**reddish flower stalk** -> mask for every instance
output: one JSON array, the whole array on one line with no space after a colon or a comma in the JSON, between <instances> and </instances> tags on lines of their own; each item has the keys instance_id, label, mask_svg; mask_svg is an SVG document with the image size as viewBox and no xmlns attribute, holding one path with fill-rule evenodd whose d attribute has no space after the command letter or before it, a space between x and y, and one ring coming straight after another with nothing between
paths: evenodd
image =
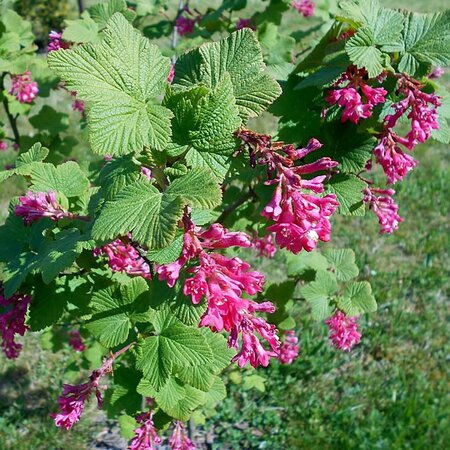
<instances>
[{"instance_id":1,"label":"reddish flower stalk","mask_svg":"<svg viewBox=\"0 0 450 450\"><path fill-rule=\"evenodd\" d=\"M326 175L317 176L308 180L301 177L305 174L309 174L319 171L329 171L339 164L327 157L322 158L310 164L296 165L294 163L322 146L316 139L311 139L306 148L297 149L292 145L285 145L280 142L272 143L270 136L257 134L249 130L242 129L236 134L249 149L251 166L257 163L266 165L268 169L268 180L266 184L276 186L272 200L264 209L261 214L276 223L266 229L275 234L276 243L282 248L286 248L295 254L302 250L311 251L316 247L318 241L329 241L331 232L330 216L336 211L338 204L335 194L331 194L321 197L314 195L324 191L324 182ZM313 191L312 195L304 191Z\"/></svg>"},{"instance_id":2,"label":"reddish flower stalk","mask_svg":"<svg viewBox=\"0 0 450 450\"><path fill-rule=\"evenodd\" d=\"M240 18L236 24L236 30L240 30L244 28L249 28L255 31L256 31L256 26L253 21L254 20L250 19Z\"/></svg>"},{"instance_id":3,"label":"reddish flower stalk","mask_svg":"<svg viewBox=\"0 0 450 450\"><path fill-rule=\"evenodd\" d=\"M274 242L274 238L272 234L270 234L260 238L255 235L252 240L252 245L253 249L257 252L260 257L273 258L277 250L277 248Z\"/></svg>"},{"instance_id":4,"label":"reddish flower stalk","mask_svg":"<svg viewBox=\"0 0 450 450\"><path fill-rule=\"evenodd\" d=\"M291 4L293 8L294 8L305 17L310 17L314 15L316 5L315 4L312 0L293 0Z\"/></svg>"},{"instance_id":5,"label":"reddish flower stalk","mask_svg":"<svg viewBox=\"0 0 450 450\"><path fill-rule=\"evenodd\" d=\"M112 372L113 363L117 358L128 350L135 343L133 342L115 353L105 360L100 368L93 371L89 378L89 381L80 385L73 385L63 384L63 393L58 400L60 411L58 414L51 414L56 426L69 430L78 422L84 410L85 404L94 393L97 399L99 409L102 408L103 399L100 390L100 381L102 377Z\"/></svg>"},{"instance_id":6,"label":"reddish flower stalk","mask_svg":"<svg viewBox=\"0 0 450 450\"><path fill-rule=\"evenodd\" d=\"M2 338L2 342L1 346L4 353L8 359L14 359L18 357L22 348L21 344L15 342L15 335L24 336L25 332L30 328L25 323L25 319L27 311L28 305L32 299L30 295L19 294L15 294L8 299L3 294L3 289L0 284L0 306L2 309L0 312L0 334Z\"/></svg>"},{"instance_id":7,"label":"reddish flower stalk","mask_svg":"<svg viewBox=\"0 0 450 450\"><path fill-rule=\"evenodd\" d=\"M68 332L69 340L69 344L73 349L73 350L77 352L81 352L85 351L86 347L81 336L80 332L77 330L72 330Z\"/></svg>"},{"instance_id":8,"label":"reddish flower stalk","mask_svg":"<svg viewBox=\"0 0 450 450\"><path fill-rule=\"evenodd\" d=\"M26 195L19 197L19 203L15 208L15 215L23 218L26 225L31 224L31 223L44 217L47 217L55 221L57 221L63 218L76 219L90 221L89 217L76 215L67 211L57 202L56 193L52 191L47 192L41 192L33 193L32 191L28 191Z\"/></svg>"},{"instance_id":9,"label":"reddish flower stalk","mask_svg":"<svg viewBox=\"0 0 450 450\"><path fill-rule=\"evenodd\" d=\"M170 444L172 450L196 450L196 447L192 441L190 440L185 431L183 423L179 421L174 421L174 429L171 437L169 441L169 446Z\"/></svg>"},{"instance_id":10,"label":"reddish flower stalk","mask_svg":"<svg viewBox=\"0 0 450 450\"><path fill-rule=\"evenodd\" d=\"M365 80L367 79L367 71L364 69L358 69L354 66L349 66L346 72L333 85L339 89L330 90L325 100L331 105L338 105L344 108L341 118L342 122L350 121L356 124L362 119L370 117L373 109L377 104L384 103L387 92L384 88L380 87L376 88L369 86ZM363 103L363 96L365 100Z\"/></svg>"},{"instance_id":11,"label":"reddish flower stalk","mask_svg":"<svg viewBox=\"0 0 450 450\"><path fill-rule=\"evenodd\" d=\"M279 357L280 362L284 364L291 364L297 357L299 352L298 339L296 335L294 330L289 330L284 332L284 340L281 345Z\"/></svg>"},{"instance_id":12,"label":"reddish flower stalk","mask_svg":"<svg viewBox=\"0 0 450 450\"><path fill-rule=\"evenodd\" d=\"M120 238L102 247L97 248L93 250L94 256L98 257L104 255L106 255L108 259L108 263L111 269L116 272L124 272L130 275L143 277L147 279L151 279L151 270L149 265L140 255L137 249L130 243L130 236Z\"/></svg>"},{"instance_id":13,"label":"reddish flower stalk","mask_svg":"<svg viewBox=\"0 0 450 450\"><path fill-rule=\"evenodd\" d=\"M192 277L186 279L184 286L184 294L190 296L195 305L205 297L208 303L208 307L200 322L200 326L206 326L217 332L224 330L230 333L228 341L229 346L240 350L234 359L241 367L249 362L255 367L259 365L267 366L271 357L277 356L279 351L279 341L275 326L256 316L255 312L275 312L275 307L271 302L257 303L244 297L244 293L250 295L261 292L264 281L263 275L258 272L250 270L250 265L238 258L230 258L217 253L205 251L236 246L251 247L250 236L240 232L230 232L219 224L213 224L207 231L202 231L185 216L184 221L185 225L184 244L181 256L176 262L157 267L159 278L168 282L169 286L173 286L179 276L181 268L190 260L198 257L199 263L186 270ZM269 344L270 350L263 347L256 334L260 335Z\"/></svg>"},{"instance_id":14,"label":"reddish flower stalk","mask_svg":"<svg viewBox=\"0 0 450 450\"><path fill-rule=\"evenodd\" d=\"M9 91L9 94L14 95L20 103L31 103L38 93L38 84L32 80L30 70L22 74L12 76L12 85Z\"/></svg>"},{"instance_id":15,"label":"reddish flower stalk","mask_svg":"<svg viewBox=\"0 0 450 450\"><path fill-rule=\"evenodd\" d=\"M383 168L390 184L394 183L403 179L405 175L418 164L413 157L403 152L400 145L411 151L419 143L424 143L430 138L433 131L439 128L437 109L441 104L440 97L422 92L423 85L417 81L406 75L402 75L398 82L398 94L404 96L402 100L392 105L394 113L387 115L384 119L384 129L379 138L379 142L374 151L377 161ZM411 128L405 137L399 136L394 130L400 118L406 115L411 122Z\"/></svg>"},{"instance_id":16,"label":"reddish flower stalk","mask_svg":"<svg viewBox=\"0 0 450 450\"><path fill-rule=\"evenodd\" d=\"M131 442L128 448L130 450L157 450L157 446L162 443L162 439L158 436L157 431L154 425L153 420L153 412L149 411L141 414L136 417L136 421L142 425L135 429L135 436Z\"/></svg>"},{"instance_id":17,"label":"reddish flower stalk","mask_svg":"<svg viewBox=\"0 0 450 450\"><path fill-rule=\"evenodd\" d=\"M353 347L355 345L359 343L361 338L361 334L358 330L359 325L358 325L356 317L348 317L341 311L336 311L336 313L329 319L324 322L329 326L330 333L329 337L335 347L344 351L350 351Z\"/></svg>"},{"instance_id":18,"label":"reddish flower stalk","mask_svg":"<svg viewBox=\"0 0 450 450\"><path fill-rule=\"evenodd\" d=\"M375 188L366 188L364 192L364 202L368 204L370 209L377 215L381 229L380 234L392 233L397 229L399 225L404 219L398 215L398 206L394 201L392 197L396 192L392 189L388 189L384 190Z\"/></svg>"},{"instance_id":19,"label":"reddish flower stalk","mask_svg":"<svg viewBox=\"0 0 450 450\"><path fill-rule=\"evenodd\" d=\"M49 34L49 41L47 51L48 49L48 53L59 50L60 49L66 49L70 48L70 44L62 39L62 34L52 30Z\"/></svg>"}]
</instances>

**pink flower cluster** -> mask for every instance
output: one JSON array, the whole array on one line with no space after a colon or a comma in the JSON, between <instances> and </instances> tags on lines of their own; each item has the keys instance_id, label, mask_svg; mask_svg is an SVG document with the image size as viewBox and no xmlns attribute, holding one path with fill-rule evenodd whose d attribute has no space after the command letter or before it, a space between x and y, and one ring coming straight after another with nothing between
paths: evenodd
<instances>
[{"instance_id":1,"label":"pink flower cluster","mask_svg":"<svg viewBox=\"0 0 450 450\"><path fill-rule=\"evenodd\" d=\"M74 111L78 111L83 115L85 111L85 105L84 101L80 100L75 98L75 99L72 103L72 108ZM76 91L71 91L70 93L72 97L76 97L77 93Z\"/></svg>"},{"instance_id":2,"label":"pink flower cluster","mask_svg":"<svg viewBox=\"0 0 450 450\"><path fill-rule=\"evenodd\" d=\"M185 6L182 14L178 16L176 20L175 25L177 32L180 36L188 35L193 33L196 22L197 24L201 19L201 15L194 16L193 14L187 6ZM192 17L187 17L184 15L185 13Z\"/></svg>"},{"instance_id":3,"label":"pink flower cluster","mask_svg":"<svg viewBox=\"0 0 450 450\"><path fill-rule=\"evenodd\" d=\"M358 69L354 66L349 66L346 72L333 85L339 89L330 90L325 100L331 105L338 105L344 108L341 118L342 122L350 121L356 124L362 119L365 119L371 116L373 108L376 104L384 103L387 92L383 87L375 88L371 87L364 81L367 77L367 71L364 69ZM366 101L363 102L362 94Z\"/></svg>"},{"instance_id":4,"label":"pink flower cluster","mask_svg":"<svg viewBox=\"0 0 450 450\"><path fill-rule=\"evenodd\" d=\"M93 252L94 256L98 257L102 255L106 255L108 259L108 263L111 269L116 272L124 272L130 275L143 277L147 279L151 279L151 274L150 267L140 255L136 248L130 243L130 237L123 237L112 242L102 247L94 249Z\"/></svg>"},{"instance_id":5,"label":"pink flower cluster","mask_svg":"<svg viewBox=\"0 0 450 450\"><path fill-rule=\"evenodd\" d=\"M269 179L265 184L276 186L271 202L265 207L261 214L276 223L266 228L270 232L275 233L275 240L279 246L297 254L302 250L311 251L316 247L318 241L330 241L331 231L330 216L339 208L335 194L329 194L322 197L315 195L323 192L326 175L320 175L308 180L301 178L305 174L309 174L319 171L328 171L339 164L327 157L322 158L312 163L295 166L295 162L321 147L320 142L315 139L311 139L306 148L297 149L292 145L285 145L281 143L271 143L270 136L257 134L248 130L242 129L236 135L249 147L252 166L257 163L267 165ZM304 190L312 191L313 194L304 192Z\"/></svg>"},{"instance_id":6,"label":"pink flower cluster","mask_svg":"<svg viewBox=\"0 0 450 450\"><path fill-rule=\"evenodd\" d=\"M315 3L311 0L293 0L291 4L293 8L294 8L305 17L310 17L314 15L315 9Z\"/></svg>"},{"instance_id":7,"label":"pink flower cluster","mask_svg":"<svg viewBox=\"0 0 450 450\"><path fill-rule=\"evenodd\" d=\"M20 103L31 103L38 93L38 84L32 80L31 76L31 72L28 71L22 74L12 76L12 84L8 94L14 95Z\"/></svg>"},{"instance_id":8,"label":"pink flower cluster","mask_svg":"<svg viewBox=\"0 0 450 450\"><path fill-rule=\"evenodd\" d=\"M217 253L209 253L205 250L224 249L232 246L251 247L251 238L243 232L230 232L219 224L213 224L207 231L201 231L185 216L184 220L185 224L184 244L181 256L173 263L157 267L160 280L166 280L169 286L173 286L179 276L181 268L191 259L198 258L198 264L186 270L192 276L186 279L184 286L184 294L191 297L193 303L197 304L205 297L208 303L208 307L200 322L200 326L206 326L217 332L224 330L230 333L228 341L229 346L240 350L234 358L242 368L247 362L256 367L260 365L267 366L271 357L278 356L279 344L276 327L256 316L257 312L273 313L276 309L271 302L257 303L243 296L254 295L262 291L264 276L258 272L251 271L250 265L238 258L230 258ZM266 340L270 348L266 349L259 340L256 333Z\"/></svg>"},{"instance_id":9,"label":"pink flower cluster","mask_svg":"<svg viewBox=\"0 0 450 450\"><path fill-rule=\"evenodd\" d=\"M6 151L8 148L8 143L4 141L0 140L0 151Z\"/></svg>"},{"instance_id":10,"label":"pink flower cluster","mask_svg":"<svg viewBox=\"0 0 450 450\"><path fill-rule=\"evenodd\" d=\"M77 352L81 352L85 351L86 347L81 336L80 332L77 330L72 330L68 333L69 339L69 344L73 349L73 350Z\"/></svg>"},{"instance_id":11,"label":"pink flower cluster","mask_svg":"<svg viewBox=\"0 0 450 450\"><path fill-rule=\"evenodd\" d=\"M131 442L128 448L130 450L157 450L157 446L162 443L162 439L158 435L155 427L153 421L153 412L149 411L141 414L136 417L136 420L141 426L135 429L135 436Z\"/></svg>"},{"instance_id":12,"label":"pink flower cluster","mask_svg":"<svg viewBox=\"0 0 450 450\"><path fill-rule=\"evenodd\" d=\"M8 299L4 296L0 288L0 306L3 310L0 314L0 334L2 338L2 342L1 346L4 353L8 359L13 359L18 357L22 348L21 344L15 342L15 335L24 336L29 327L25 325L25 318L28 306L31 300L31 296L29 295L15 294Z\"/></svg>"},{"instance_id":13,"label":"pink flower cluster","mask_svg":"<svg viewBox=\"0 0 450 450\"><path fill-rule=\"evenodd\" d=\"M399 143L411 151L419 143L424 143L430 138L433 131L439 128L437 109L441 104L440 97L434 94L429 94L421 91L423 85L404 74L398 81L398 93L404 96L404 99L392 105L394 112L386 116L384 120L384 130L381 134L379 142L374 151L377 161L382 167L390 184L402 180L407 173L415 167L417 163L412 156L403 152L399 145ZM393 129L405 114L411 122L411 130L403 137L398 135Z\"/></svg>"},{"instance_id":14,"label":"pink flower cluster","mask_svg":"<svg viewBox=\"0 0 450 450\"><path fill-rule=\"evenodd\" d=\"M396 192L392 189L387 189L385 190L373 188L366 188L364 192L364 202L368 204L370 209L372 209L378 218L381 229L380 233L382 234L393 233L398 227L403 220L403 218L398 215L398 206L394 201L392 197Z\"/></svg>"},{"instance_id":15,"label":"pink flower cluster","mask_svg":"<svg viewBox=\"0 0 450 450\"><path fill-rule=\"evenodd\" d=\"M173 433L169 441L169 446L170 444L172 450L196 450L196 447L186 434L184 430L184 426L182 422L176 420L174 427Z\"/></svg>"},{"instance_id":16,"label":"pink flower cluster","mask_svg":"<svg viewBox=\"0 0 450 450\"><path fill-rule=\"evenodd\" d=\"M70 45L69 43L64 41L62 37L62 34L52 30L49 34L49 41L47 49L48 53L59 50L60 49L67 49L71 46Z\"/></svg>"},{"instance_id":17,"label":"pink flower cluster","mask_svg":"<svg viewBox=\"0 0 450 450\"><path fill-rule=\"evenodd\" d=\"M256 26L253 21L254 20L250 19L240 18L236 24L236 30L240 30L244 28L249 28L255 31L256 31Z\"/></svg>"},{"instance_id":18,"label":"pink flower cluster","mask_svg":"<svg viewBox=\"0 0 450 450\"><path fill-rule=\"evenodd\" d=\"M97 399L99 409L102 408L103 399L99 387L100 380L103 376L112 372L112 365L116 356L114 355L105 360L100 369L93 371L89 378L89 382L79 385L73 385L63 384L63 393L58 400L60 413L50 415L54 420L56 426L69 430L78 422L84 410L85 404L94 392Z\"/></svg>"},{"instance_id":19,"label":"pink flower cluster","mask_svg":"<svg viewBox=\"0 0 450 450\"><path fill-rule=\"evenodd\" d=\"M260 238L255 235L252 240L252 245L253 249L257 252L260 257L273 258L277 250L274 240L273 234L270 234Z\"/></svg>"},{"instance_id":20,"label":"pink flower cluster","mask_svg":"<svg viewBox=\"0 0 450 450\"><path fill-rule=\"evenodd\" d=\"M284 364L291 364L297 357L299 352L298 339L296 335L294 330L288 330L290 331L285 331L284 336L284 340L282 344L281 343L279 358L280 362Z\"/></svg>"},{"instance_id":21,"label":"pink flower cluster","mask_svg":"<svg viewBox=\"0 0 450 450\"><path fill-rule=\"evenodd\" d=\"M348 317L341 311L336 311L336 313L329 319L325 321L329 328L330 334L329 336L334 347L346 351L350 351L354 345L360 343L361 335L358 331L357 317Z\"/></svg>"},{"instance_id":22,"label":"pink flower cluster","mask_svg":"<svg viewBox=\"0 0 450 450\"><path fill-rule=\"evenodd\" d=\"M58 204L55 192L51 191L47 192L48 193L42 192L33 193L32 191L28 191L26 195L19 197L19 203L15 208L15 212L16 216L23 217L25 225L44 217L48 217L56 222L64 217L71 217L73 215L64 210L62 206Z\"/></svg>"},{"instance_id":23,"label":"pink flower cluster","mask_svg":"<svg viewBox=\"0 0 450 450\"><path fill-rule=\"evenodd\" d=\"M171 68L167 80L169 84L172 84L173 81L175 76L175 65L173 64L172 63Z\"/></svg>"},{"instance_id":24,"label":"pink flower cluster","mask_svg":"<svg viewBox=\"0 0 450 450\"><path fill-rule=\"evenodd\" d=\"M441 67L437 66L439 67L435 67L429 75L428 78L431 79L437 79L443 76L445 72L445 70Z\"/></svg>"}]
</instances>

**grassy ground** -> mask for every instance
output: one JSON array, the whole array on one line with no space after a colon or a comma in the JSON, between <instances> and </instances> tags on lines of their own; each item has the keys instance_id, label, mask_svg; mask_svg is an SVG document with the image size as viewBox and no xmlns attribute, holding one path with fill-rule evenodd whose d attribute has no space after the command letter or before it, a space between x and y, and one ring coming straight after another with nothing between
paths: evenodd
<instances>
[{"instance_id":1,"label":"grassy ground","mask_svg":"<svg viewBox=\"0 0 450 450\"><path fill-rule=\"evenodd\" d=\"M444 450L450 441L447 356L449 352L447 324L449 311L446 302L450 285L449 262L449 208L447 190L450 183L446 146L432 144L419 148L416 155L421 163L397 189L400 212L406 219L395 236L379 236L375 217L360 219L341 218L334 223L334 245L357 248L357 258L365 277L371 281L381 309L362 320L363 341L352 354L337 353L327 345L325 328L309 321L307 312L300 311L298 320L301 325L301 356L292 366L284 367L276 364L258 373L268 378L264 394L254 390L245 391L229 382L230 396L207 426L213 427L217 436L214 446L216 450L237 449L318 449L425 449ZM26 340L23 353L13 365L0 355L0 450L81 450L95 447L95 436L106 428L91 404L75 432L63 433L54 427L48 415L54 411L68 354L53 355L50 351L41 349L38 336L29 335ZM443 9L448 3L444 0L404 0L395 2L384 0L385 6L406 7L420 11ZM2 185L0 192L0 222L4 219L7 200L24 188L10 183Z\"/></svg>"}]
</instances>

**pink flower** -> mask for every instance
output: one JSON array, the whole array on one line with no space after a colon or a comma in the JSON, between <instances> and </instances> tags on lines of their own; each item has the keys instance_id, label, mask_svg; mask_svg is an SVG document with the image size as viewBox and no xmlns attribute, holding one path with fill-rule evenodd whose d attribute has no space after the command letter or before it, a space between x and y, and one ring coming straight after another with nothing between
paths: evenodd
<instances>
[{"instance_id":1,"label":"pink flower","mask_svg":"<svg viewBox=\"0 0 450 450\"><path fill-rule=\"evenodd\" d=\"M299 352L298 339L293 330L288 330L290 331L285 331L284 336L284 340L280 348L280 353L278 358L282 364L291 364L297 357Z\"/></svg>"},{"instance_id":2,"label":"pink flower","mask_svg":"<svg viewBox=\"0 0 450 450\"><path fill-rule=\"evenodd\" d=\"M358 69L354 66L349 66L346 72L342 75L340 79L334 83L334 86L339 88L328 92L326 100L330 105L338 105L344 108L341 118L342 122L350 121L358 125L360 119L365 119L370 117L374 106L381 103L384 103L387 92L384 88L374 88L368 85L364 80L367 75L366 69ZM366 98L364 103L361 94ZM324 116L327 111L323 111Z\"/></svg>"},{"instance_id":3,"label":"pink flower","mask_svg":"<svg viewBox=\"0 0 450 450\"><path fill-rule=\"evenodd\" d=\"M320 148L322 144L316 139L311 139L306 148L297 149L293 146L280 143L272 143L262 136L247 130L241 129L238 135L249 148L251 159L258 163L267 165L269 178L266 184L276 184L272 199L263 210L261 215L276 222L267 228L267 231L275 233L275 241L280 247L285 248L296 254L303 249L310 251L315 248L319 240L326 241L330 240L331 226L329 219L339 206L335 194L329 194L323 197L304 192L309 190L316 194L323 192L326 175L320 175L308 180L303 179L302 175L309 174L319 171L329 171L339 164L326 157L309 164L295 165L295 161L303 158L310 153Z\"/></svg>"},{"instance_id":4,"label":"pink flower","mask_svg":"<svg viewBox=\"0 0 450 450\"><path fill-rule=\"evenodd\" d=\"M44 217L47 217L55 221L71 215L66 211L64 210L62 206L57 203L55 192L51 191L46 193L44 192L33 193L32 191L28 191L26 195L19 197L19 203L15 208L15 212L16 216L23 217L25 225Z\"/></svg>"},{"instance_id":5,"label":"pink flower","mask_svg":"<svg viewBox=\"0 0 450 450\"><path fill-rule=\"evenodd\" d=\"M294 8L305 17L310 17L314 15L315 9L315 3L311 0L293 0L291 5Z\"/></svg>"},{"instance_id":6,"label":"pink flower","mask_svg":"<svg viewBox=\"0 0 450 450\"><path fill-rule=\"evenodd\" d=\"M171 68L168 77L168 83L171 84L172 84L173 81L175 76L175 65L173 64L172 63Z\"/></svg>"},{"instance_id":7,"label":"pink flower","mask_svg":"<svg viewBox=\"0 0 450 450\"><path fill-rule=\"evenodd\" d=\"M224 330L230 333L228 345L241 350L234 359L242 366L249 362L255 367L268 364L270 357L278 356L279 342L275 326L267 323L264 319L256 317L256 312L272 312L276 309L270 302L259 304L245 297L244 295L254 295L262 291L264 276L258 272L250 270L250 265L238 258L230 258L217 253L209 253L205 251L238 246L248 247L252 245L249 236L240 232L230 232L219 224L214 224L207 230L203 231L198 228L185 216L185 229L183 249L178 261L156 268L160 279L168 282L169 286L173 286L179 276L181 268L189 261L199 257L199 263L187 269L187 273L192 276L186 279L183 290L184 294L191 297L193 303L197 304L206 297L208 307L201 320L200 326L206 326L217 332ZM256 332L267 342L270 349L265 348L256 336Z\"/></svg>"},{"instance_id":8,"label":"pink flower","mask_svg":"<svg viewBox=\"0 0 450 450\"><path fill-rule=\"evenodd\" d=\"M360 342L361 335L358 331L357 317L348 317L341 311L337 311L331 318L325 321L329 328L330 332L329 336L334 347L346 351L350 351L352 347Z\"/></svg>"},{"instance_id":9,"label":"pink flower","mask_svg":"<svg viewBox=\"0 0 450 450\"><path fill-rule=\"evenodd\" d=\"M55 31L51 31L49 34L49 42L47 50L48 50L48 53L59 50L60 49L68 49L70 46L70 44L62 40L62 33L59 33Z\"/></svg>"},{"instance_id":10,"label":"pink flower","mask_svg":"<svg viewBox=\"0 0 450 450\"><path fill-rule=\"evenodd\" d=\"M274 242L274 238L272 234L270 234L260 238L256 236L252 239L252 246L256 251L260 257L273 258L276 252L277 248Z\"/></svg>"},{"instance_id":11,"label":"pink flower","mask_svg":"<svg viewBox=\"0 0 450 450\"><path fill-rule=\"evenodd\" d=\"M17 151L19 148L19 146L15 141L12 145L14 151Z\"/></svg>"},{"instance_id":12,"label":"pink flower","mask_svg":"<svg viewBox=\"0 0 450 450\"><path fill-rule=\"evenodd\" d=\"M79 352L83 352L86 348L80 333L78 330L72 330L68 333L69 337L69 344L73 349L74 351Z\"/></svg>"},{"instance_id":13,"label":"pink flower","mask_svg":"<svg viewBox=\"0 0 450 450\"><path fill-rule=\"evenodd\" d=\"M188 437L185 432L183 423L179 421L174 421L174 428L173 433L169 441L169 446L170 444L172 450L196 450L196 446L193 443Z\"/></svg>"},{"instance_id":14,"label":"pink flower","mask_svg":"<svg viewBox=\"0 0 450 450\"><path fill-rule=\"evenodd\" d=\"M37 95L38 91L38 86L36 82L32 81L31 72L28 71L20 75L16 75L12 76L12 85L8 93L15 96L20 103L31 103Z\"/></svg>"},{"instance_id":15,"label":"pink flower","mask_svg":"<svg viewBox=\"0 0 450 450\"><path fill-rule=\"evenodd\" d=\"M162 439L158 436L157 431L154 425L153 420L153 412L149 411L150 412L139 414L135 420L142 425L135 429L135 436L131 442L128 448L130 450L157 450L157 446L162 443Z\"/></svg>"},{"instance_id":16,"label":"pink flower","mask_svg":"<svg viewBox=\"0 0 450 450\"><path fill-rule=\"evenodd\" d=\"M142 166L141 169L141 174L146 178L149 180L153 179L152 178L152 173L151 169L150 169L146 167Z\"/></svg>"},{"instance_id":17,"label":"pink flower","mask_svg":"<svg viewBox=\"0 0 450 450\"><path fill-rule=\"evenodd\" d=\"M237 23L236 26L236 30L240 30L244 28L249 28L255 31L256 31L256 27L251 19L240 18Z\"/></svg>"},{"instance_id":18,"label":"pink flower","mask_svg":"<svg viewBox=\"0 0 450 450\"><path fill-rule=\"evenodd\" d=\"M444 75L445 71L443 68L438 66L439 67L434 68L427 78L432 79L436 79L441 77Z\"/></svg>"},{"instance_id":19,"label":"pink flower","mask_svg":"<svg viewBox=\"0 0 450 450\"><path fill-rule=\"evenodd\" d=\"M0 140L0 151L6 151L8 148L8 143L4 141Z\"/></svg>"},{"instance_id":20,"label":"pink flower","mask_svg":"<svg viewBox=\"0 0 450 450\"><path fill-rule=\"evenodd\" d=\"M197 19L193 19L182 16L179 16L176 20L176 27L177 31L180 36L188 35L193 33L194 27L197 21Z\"/></svg>"},{"instance_id":21,"label":"pink flower","mask_svg":"<svg viewBox=\"0 0 450 450\"><path fill-rule=\"evenodd\" d=\"M72 104L72 109L75 111L79 111L80 113L84 113L85 109L85 104L82 100L76 99L75 99Z\"/></svg>"},{"instance_id":22,"label":"pink flower","mask_svg":"<svg viewBox=\"0 0 450 450\"><path fill-rule=\"evenodd\" d=\"M399 146L398 143L403 141L397 135L388 129L385 134L380 140L374 151L377 161L383 168L388 180L388 183L392 184L403 179L409 171L413 169L417 165L417 161L411 156L403 152Z\"/></svg>"},{"instance_id":23,"label":"pink flower","mask_svg":"<svg viewBox=\"0 0 450 450\"><path fill-rule=\"evenodd\" d=\"M400 144L412 151L418 143L424 143L430 138L433 131L439 128L437 108L441 105L440 97L433 94L422 92L423 84L405 75L399 79L397 92L405 98L392 105L393 112L384 118L384 131L379 135L380 140L374 151L377 160L383 168L390 184L402 179L417 163L412 157L401 150ZM411 129L404 138L393 131L400 118L406 115L410 119Z\"/></svg>"},{"instance_id":24,"label":"pink flower","mask_svg":"<svg viewBox=\"0 0 450 450\"><path fill-rule=\"evenodd\" d=\"M392 197L396 192L392 189L385 190L372 188L366 188L364 192L365 196L363 201L368 204L370 209L374 211L378 218L381 229L380 234L393 233L398 227L399 223L403 221L403 218L398 215L398 206L394 201Z\"/></svg>"},{"instance_id":25,"label":"pink flower","mask_svg":"<svg viewBox=\"0 0 450 450\"><path fill-rule=\"evenodd\" d=\"M124 272L130 275L143 277L147 279L151 279L151 273L150 268L146 261L141 256L134 246L129 242L129 238L122 237L102 247L94 249L94 256L98 257L102 255L106 255L108 259L108 263L111 269L116 272Z\"/></svg>"},{"instance_id":26,"label":"pink flower","mask_svg":"<svg viewBox=\"0 0 450 450\"><path fill-rule=\"evenodd\" d=\"M8 299L4 297L0 285L0 307L2 307L2 312L0 312L0 334L2 338L2 350L8 359L14 359L18 357L22 348L22 345L14 341L16 333L22 337L29 328L29 327L24 324L28 306L31 300L31 295L15 294Z\"/></svg>"},{"instance_id":27,"label":"pink flower","mask_svg":"<svg viewBox=\"0 0 450 450\"><path fill-rule=\"evenodd\" d=\"M99 382L100 378L111 371L112 360L106 360L109 366L104 364L101 369L97 370L92 373L88 382L80 385L73 385L63 384L63 393L58 400L60 411L60 413L50 415L54 420L56 426L63 428L68 430L72 428L75 423L78 422L84 410L85 402L89 399L94 391L98 402L98 408L101 409L103 400L99 388Z\"/></svg>"}]
</instances>

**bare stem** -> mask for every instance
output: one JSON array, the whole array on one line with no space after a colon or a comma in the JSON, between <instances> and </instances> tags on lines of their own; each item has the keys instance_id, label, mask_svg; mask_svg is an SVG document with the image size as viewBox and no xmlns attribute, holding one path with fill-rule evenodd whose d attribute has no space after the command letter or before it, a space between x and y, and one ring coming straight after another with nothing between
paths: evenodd
<instances>
[{"instance_id":1,"label":"bare stem","mask_svg":"<svg viewBox=\"0 0 450 450\"><path fill-rule=\"evenodd\" d=\"M79 13L81 15L85 9L84 0L77 0Z\"/></svg>"},{"instance_id":2,"label":"bare stem","mask_svg":"<svg viewBox=\"0 0 450 450\"><path fill-rule=\"evenodd\" d=\"M5 96L2 101L4 108L7 117L14 136L14 142L18 145L20 145L20 136L19 131L17 125L17 116L13 116L10 111L9 106L8 100ZM6 75L4 72L0 78L0 92L4 90L4 79Z\"/></svg>"},{"instance_id":3,"label":"bare stem","mask_svg":"<svg viewBox=\"0 0 450 450\"><path fill-rule=\"evenodd\" d=\"M175 22L172 35L172 41L171 46L172 50L175 50L177 45L178 37L178 33L177 28ZM185 2L184 0L180 0L179 2L177 15L175 21L177 20L182 13L185 7ZM176 60L176 55L174 54L172 58L172 63L175 64Z\"/></svg>"}]
</instances>

